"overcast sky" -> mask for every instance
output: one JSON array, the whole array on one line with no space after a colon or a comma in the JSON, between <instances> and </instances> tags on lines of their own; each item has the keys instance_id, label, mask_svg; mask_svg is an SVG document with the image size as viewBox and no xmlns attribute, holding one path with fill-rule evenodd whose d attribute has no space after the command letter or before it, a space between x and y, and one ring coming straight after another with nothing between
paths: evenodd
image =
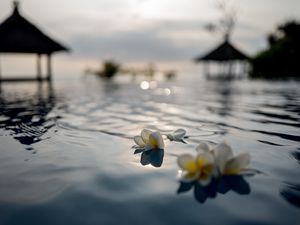
<instances>
[{"instance_id":1,"label":"overcast sky","mask_svg":"<svg viewBox=\"0 0 300 225\"><path fill-rule=\"evenodd\" d=\"M216 1L212 0L22 0L20 8L22 14L47 34L71 48L73 52L69 55L61 53L55 60L55 64L60 73L78 73L86 66L97 66L100 60L113 58L123 63L132 63L141 64L151 62L163 65L179 65L189 61L196 56L203 54L222 40L219 36L210 34L202 28L206 23L216 21L221 15L215 7ZM266 46L265 38L267 33L271 32L277 25L289 19L300 19L300 0L232 0L229 2L238 9L238 22L232 37L234 44L250 55L254 54ZM16 60L23 66L25 71L33 69L35 65L30 65L31 59L7 56L2 57L2 63L5 71L11 72L18 71L15 67ZM0 17L1 21L11 13L12 0L0 0Z\"/></svg>"}]
</instances>

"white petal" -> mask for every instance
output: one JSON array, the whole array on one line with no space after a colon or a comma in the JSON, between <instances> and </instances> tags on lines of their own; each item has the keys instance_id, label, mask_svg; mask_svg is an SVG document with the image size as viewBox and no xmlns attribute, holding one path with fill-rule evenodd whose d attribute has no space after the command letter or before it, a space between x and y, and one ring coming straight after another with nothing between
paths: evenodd
<instances>
[{"instance_id":1,"label":"white petal","mask_svg":"<svg viewBox=\"0 0 300 225\"><path fill-rule=\"evenodd\" d=\"M199 173L195 173L191 174L193 173L182 172L179 178L181 182L185 182L187 183L197 180L197 179L199 175Z\"/></svg>"},{"instance_id":2,"label":"white petal","mask_svg":"<svg viewBox=\"0 0 300 225\"><path fill-rule=\"evenodd\" d=\"M207 161L207 164L215 164L215 161L214 156L212 152L208 152L204 154Z\"/></svg>"},{"instance_id":3,"label":"white petal","mask_svg":"<svg viewBox=\"0 0 300 225\"><path fill-rule=\"evenodd\" d=\"M240 172L240 171L248 166L250 162L250 155L247 153L243 153L233 158L227 162L224 168L224 173L229 174L235 174Z\"/></svg>"},{"instance_id":4,"label":"white petal","mask_svg":"<svg viewBox=\"0 0 300 225\"><path fill-rule=\"evenodd\" d=\"M173 135L174 139L178 140L182 140L184 137L186 133L186 130L182 129L177 129L177 130L173 132L172 137Z\"/></svg>"},{"instance_id":5,"label":"white petal","mask_svg":"<svg viewBox=\"0 0 300 225\"><path fill-rule=\"evenodd\" d=\"M177 159L177 162L180 168L184 170L187 170L186 166L188 162L194 161L195 160L194 156L193 156L189 154L184 154L180 155Z\"/></svg>"},{"instance_id":6,"label":"white petal","mask_svg":"<svg viewBox=\"0 0 300 225\"><path fill-rule=\"evenodd\" d=\"M224 142L216 146L213 150L213 152L215 156L215 160L218 167L220 171L223 171L226 164L229 159L233 158L233 154L231 148L227 143Z\"/></svg>"},{"instance_id":7,"label":"white petal","mask_svg":"<svg viewBox=\"0 0 300 225\"><path fill-rule=\"evenodd\" d=\"M199 160L203 160L203 165L200 166L210 165L214 165L214 159L213 154L209 152L205 152L205 153L198 154L197 157L197 163Z\"/></svg>"},{"instance_id":8,"label":"white petal","mask_svg":"<svg viewBox=\"0 0 300 225\"><path fill-rule=\"evenodd\" d=\"M208 152L209 150L209 145L207 144L208 143L202 142L196 147L196 151L201 152Z\"/></svg>"},{"instance_id":9,"label":"white petal","mask_svg":"<svg viewBox=\"0 0 300 225\"><path fill-rule=\"evenodd\" d=\"M149 137L149 144L151 144L153 148L164 149L164 142L161 134L159 133L161 132L152 132Z\"/></svg>"},{"instance_id":10,"label":"white petal","mask_svg":"<svg viewBox=\"0 0 300 225\"><path fill-rule=\"evenodd\" d=\"M140 147L144 148L146 145L141 137L142 136L135 136L134 138L134 142Z\"/></svg>"},{"instance_id":11,"label":"white petal","mask_svg":"<svg viewBox=\"0 0 300 225\"><path fill-rule=\"evenodd\" d=\"M145 144L146 142L146 145L149 141L149 137L152 132L153 131L151 131L147 129L143 129L141 132L141 136Z\"/></svg>"}]
</instances>

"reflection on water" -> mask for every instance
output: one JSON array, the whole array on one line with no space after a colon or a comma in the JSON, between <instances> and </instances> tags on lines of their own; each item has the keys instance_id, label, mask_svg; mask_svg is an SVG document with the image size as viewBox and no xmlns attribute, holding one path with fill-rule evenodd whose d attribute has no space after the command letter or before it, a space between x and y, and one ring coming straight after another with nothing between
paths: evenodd
<instances>
[{"instance_id":1,"label":"reflection on water","mask_svg":"<svg viewBox=\"0 0 300 225\"><path fill-rule=\"evenodd\" d=\"M293 156L298 162L300 165L300 148L297 149L297 150L292 153Z\"/></svg>"},{"instance_id":2,"label":"reflection on water","mask_svg":"<svg viewBox=\"0 0 300 225\"><path fill-rule=\"evenodd\" d=\"M196 181L194 182L187 183L181 182L177 191L177 194L180 194L189 191L193 189L194 194L194 198L200 203L205 203L205 201L209 198L213 198L217 197L217 193L224 194L225 194L231 190L241 195L246 195L250 193L250 187L246 180L241 176L224 176L217 180L212 180L207 186L203 186Z\"/></svg>"},{"instance_id":3,"label":"reflection on water","mask_svg":"<svg viewBox=\"0 0 300 225\"><path fill-rule=\"evenodd\" d=\"M213 89L213 92L217 93L220 97L219 96L219 101L221 105L220 109L219 109L215 112L218 113L221 117L225 117L230 115L232 110L232 106L234 105L232 97L233 93L232 82L228 80L229 81L226 81L216 80L216 83Z\"/></svg>"},{"instance_id":4,"label":"reflection on water","mask_svg":"<svg viewBox=\"0 0 300 225\"><path fill-rule=\"evenodd\" d=\"M44 134L48 132L46 131L55 125L56 117L48 117L48 113L52 110L56 103L55 95L51 83L46 83L46 88L43 88L42 84L39 83L36 93L32 96L27 97L23 97L19 99L7 99L2 95L6 94L4 92L0 97L0 108L2 109L0 112L0 129L7 130L12 137L17 140L22 144L27 146L33 144L42 140Z\"/></svg>"},{"instance_id":5,"label":"reflection on water","mask_svg":"<svg viewBox=\"0 0 300 225\"><path fill-rule=\"evenodd\" d=\"M300 185L291 184L287 184L285 188L283 188L280 192L281 196L290 203L300 208Z\"/></svg>"},{"instance_id":6,"label":"reflection on water","mask_svg":"<svg viewBox=\"0 0 300 225\"><path fill-rule=\"evenodd\" d=\"M156 149L154 150L147 150L142 152L140 162L143 166L151 164L152 166L156 167L160 167L162 165L164 156L164 150L162 149Z\"/></svg>"}]
</instances>

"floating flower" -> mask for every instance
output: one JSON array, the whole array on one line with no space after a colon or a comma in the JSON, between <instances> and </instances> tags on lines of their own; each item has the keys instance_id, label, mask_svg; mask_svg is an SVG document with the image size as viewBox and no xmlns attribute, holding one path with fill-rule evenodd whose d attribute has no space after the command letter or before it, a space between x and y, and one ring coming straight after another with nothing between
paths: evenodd
<instances>
[{"instance_id":1,"label":"floating flower","mask_svg":"<svg viewBox=\"0 0 300 225\"><path fill-rule=\"evenodd\" d=\"M186 130L182 129L177 129L177 130L170 134L167 134L167 138L171 141L174 141L186 143L184 140L184 138L186 134Z\"/></svg>"},{"instance_id":2,"label":"floating flower","mask_svg":"<svg viewBox=\"0 0 300 225\"><path fill-rule=\"evenodd\" d=\"M196 157L189 154L183 154L178 157L178 164L182 171L181 175L180 184L177 193L179 194L193 189L195 199L200 203L204 203L209 198L215 198L218 193L224 194L231 190L239 194L250 194L250 187L242 175L252 175L259 172L259 171L247 168L250 161L250 154L245 153L234 156L231 148L227 143L223 142L223 143L216 145L212 147L206 143L200 143L196 149L198 153Z\"/></svg>"},{"instance_id":3,"label":"floating flower","mask_svg":"<svg viewBox=\"0 0 300 225\"><path fill-rule=\"evenodd\" d=\"M137 145L136 148L145 150L149 150L164 149L164 142L162 136L159 131L154 132L146 129L143 129L140 136L136 136L135 135L134 140Z\"/></svg>"},{"instance_id":4,"label":"floating flower","mask_svg":"<svg viewBox=\"0 0 300 225\"><path fill-rule=\"evenodd\" d=\"M190 182L197 181L202 185L204 186L210 183L214 175L216 170L215 165L213 154L210 153L212 152L202 152L204 153L199 153L195 158L193 155L187 154L180 155L177 160L179 166L182 170L182 173L180 179L183 182Z\"/></svg>"},{"instance_id":5,"label":"floating flower","mask_svg":"<svg viewBox=\"0 0 300 225\"><path fill-rule=\"evenodd\" d=\"M247 153L243 153L236 156L234 156L231 147L225 142L222 143L217 145L211 148L208 144L204 143L200 143L197 147L196 150L199 152L208 152L212 153L220 175L250 175L257 172L257 171L247 168L250 162L250 155Z\"/></svg>"},{"instance_id":6,"label":"floating flower","mask_svg":"<svg viewBox=\"0 0 300 225\"><path fill-rule=\"evenodd\" d=\"M251 171L247 168L250 162L250 155L247 153L242 153L236 156L234 156L231 148L227 143L223 142L215 147L213 150L215 158L220 174L225 175L242 175L247 174Z\"/></svg>"}]
</instances>

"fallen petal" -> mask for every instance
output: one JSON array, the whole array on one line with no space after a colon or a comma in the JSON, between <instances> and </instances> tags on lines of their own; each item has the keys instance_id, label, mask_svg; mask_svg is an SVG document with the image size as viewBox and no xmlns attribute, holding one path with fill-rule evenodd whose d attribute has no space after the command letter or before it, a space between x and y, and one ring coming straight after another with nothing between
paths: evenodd
<instances>
[{"instance_id":1,"label":"fallen petal","mask_svg":"<svg viewBox=\"0 0 300 225\"><path fill-rule=\"evenodd\" d=\"M179 140L183 139L186 133L186 130L182 129L177 129L177 130L173 132L173 136L177 139Z\"/></svg>"},{"instance_id":2,"label":"fallen petal","mask_svg":"<svg viewBox=\"0 0 300 225\"><path fill-rule=\"evenodd\" d=\"M174 141L174 136L171 134L167 134L167 138L171 141Z\"/></svg>"}]
</instances>

